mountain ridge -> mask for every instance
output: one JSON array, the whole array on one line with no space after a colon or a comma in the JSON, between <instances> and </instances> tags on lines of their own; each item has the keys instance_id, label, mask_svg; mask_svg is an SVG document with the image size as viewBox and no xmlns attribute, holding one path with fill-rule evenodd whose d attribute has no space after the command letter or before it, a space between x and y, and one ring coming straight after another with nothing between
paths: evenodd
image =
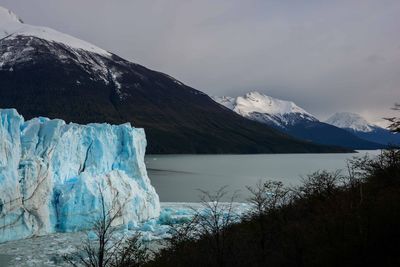
<instances>
[{"instance_id":1,"label":"mountain ridge","mask_svg":"<svg viewBox=\"0 0 400 267\"><path fill-rule=\"evenodd\" d=\"M268 96L255 91L253 91L243 96L239 96L235 98L231 97L212 97L215 101L228 108L240 115L249 119L263 123L282 131L297 138L321 144L328 145L342 146L352 149L374 149L383 148L385 145L362 139L345 130L320 121L313 115L291 101L286 101Z\"/></svg>"},{"instance_id":2,"label":"mountain ridge","mask_svg":"<svg viewBox=\"0 0 400 267\"><path fill-rule=\"evenodd\" d=\"M246 119L222 107L205 94L180 82L168 75L131 62L104 50L99 53L93 52L97 47L80 43L78 47L71 46L67 43L56 41L54 36L62 36L61 41L69 37L47 28L23 25L15 20L9 26L0 24L0 30L9 27L15 30L14 34L6 36L0 40L0 108L15 108L27 119L41 116L79 123L104 122L117 124L129 122L136 127L144 127L148 141L148 153L290 153L321 152L349 152L347 149L319 145L296 139L264 125Z\"/></svg>"},{"instance_id":3,"label":"mountain ridge","mask_svg":"<svg viewBox=\"0 0 400 267\"><path fill-rule=\"evenodd\" d=\"M295 104L294 102L282 100L265 95L262 94L256 91L252 91L242 96L238 96L237 98L229 97L213 97L214 100L244 117L247 117L259 122L274 125L280 128L284 128L288 125L295 123L296 117L307 120L314 121L318 121L317 118Z\"/></svg>"},{"instance_id":4,"label":"mountain ridge","mask_svg":"<svg viewBox=\"0 0 400 267\"><path fill-rule=\"evenodd\" d=\"M339 112L341 113L336 113L326 120L326 123L330 124L348 131L360 138L370 141L380 143L385 145L394 146L400 146L400 134L391 132L390 130L381 127L373 123L368 122L368 121L358 114L349 112Z\"/></svg>"},{"instance_id":5,"label":"mountain ridge","mask_svg":"<svg viewBox=\"0 0 400 267\"><path fill-rule=\"evenodd\" d=\"M358 114L349 112L337 112L327 119L325 122L340 128L347 128L355 130L355 131L370 132L372 131L374 127L378 127L377 125L370 123Z\"/></svg>"}]
</instances>

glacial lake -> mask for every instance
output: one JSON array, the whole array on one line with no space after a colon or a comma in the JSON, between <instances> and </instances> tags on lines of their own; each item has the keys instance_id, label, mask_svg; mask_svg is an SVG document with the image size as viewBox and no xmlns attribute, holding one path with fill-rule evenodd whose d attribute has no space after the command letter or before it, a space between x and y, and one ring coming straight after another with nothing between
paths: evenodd
<instances>
[{"instance_id":1,"label":"glacial lake","mask_svg":"<svg viewBox=\"0 0 400 267\"><path fill-rule=\"evenodd\" d=\"M149 177L159 195L162 202L198 202L200 193L197 189L200 189L212 192L223 186L228 185L227 191L232 192L238 191L239 196L237 201L245 201L249 196L246 185L254 186L260 179L267 179L281 181L286 185L298 185L301 181L301 177L319 170L327 170L332 171L340 169L345 173L346 169L347 160L353 157L361 156L367 153L372 156L379 154L379 150L371 151L359 151L359 153L333 154L268 154L246 155L147 155L145 159Z\"/></svg>"}]
</instances>

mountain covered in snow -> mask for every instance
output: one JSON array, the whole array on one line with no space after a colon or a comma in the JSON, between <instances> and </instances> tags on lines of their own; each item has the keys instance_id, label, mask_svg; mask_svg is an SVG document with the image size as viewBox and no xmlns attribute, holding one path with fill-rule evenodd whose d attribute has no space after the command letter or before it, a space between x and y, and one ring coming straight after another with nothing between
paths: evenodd
<instances>
[{"instance_id":1,"label":"mountain covered in snow","mask_svg":"<svg viewBox=\"0 0 400 267\"><path fill-rule=\"evenodd\" d=\"M290 101L286 101L275 98L254 91L248 93L244 96L240 96L236 98L230 97L212 97L215 101L234 111L244 117L280 128L286 128L297 123L304 120L311 121L318 121L314 116Z\"/></svg>"},{"instance_id":2,"label":"mountain covered in snow","mask_svg":"<svg viewBox=\"0 0 400 267\"><path fill-rule=\"evenodd\" d=\"M387 145L400 145L400 134L392 132L375 124L369 122L358 114L347 112L339 112L341 113L336 113L326 120L326 124L327 123L346 130L363 139L382 144Z\"/></svg>"},{"instance_id":3,"label":"mountain covered in snow","mask_svg":"<svg viewBox=\"0 0 400 267\"><path fill-rule=\"evenodd\" d=\"M128 122L145 129L148 142L148 153L262 153L295 152L320 152L339 151L335 148L321 146L294 139L267 126L243 118L215 103L209 96L182 83L166 74L151 70L126 60L87 42L45 27L39 27L26 24L9 10L0 7L0 108L15 108L27 119L42 116L61 119L83 124L94 122L105 122L117 124Z\"/></svg>"},{"instance_id":4,"label":"mountain covered in snow","mask_svg":"<svg viewBox=\"0 0 400 267\"><path fill-rule=\"evenodd\" d=\"M354 149L375 149L383 146L380 144L361 139L351 133L342 129L320 121L314 116L293 102L278 99L253 91L243 96L233 97L212 97L215 101L229 109L246 118L263 123L275 128L295 137L317 143L322 144L339 146Z\"/></svg>"},{"instance_id":5,"label":"mountain covered in snow","mask_svg":"<svg viewBox=\"0 0 400 267\"><path fill-rule=\"evenodd\" d=\"M111 55L110 53L94 45L84 41L63 33L54 30L50 28L44 27L40 27L26 24L15 14L11 11L0 6L0 39L7 38L13 38L17 36L23 36L40 38L49 42L53 42L62 43L72 48L85 50L87 51L105 55Z\"/></svg>"},{"instance_id":6,"label":"mountain covered in snow","mask_svg":"<svg viewBox=\"0 0 400 267\"><path fill-rule=\"evenodd\" d=\"M342 128L349 129L356 132L369 132L373 131L374 128L379 127L377 126L372 124L367 121L361 116L357 114L348 112L339 112L341 113L336 113L326 120L326 123L328 123L337 127Z\"/></svg>"},{"instance_id":7,"label":"mountain covered in snow","mask_svg":"<svg viewBox=\"0 0 400 267\"><path fill-rule=\"evenodd\" d=\"M73 123L67 124L62 120L56 119L52 120L41 117L26 121L15 109L0 109L0 233L0 242L57 232L69 232L90 228L102 210L102 196L106 209L119 214L114 224L129 226L158 216L160 211L159 198L148 178L144 161L146 140L143 129L132 128L129 123L120 125L98 124L81 125Z\"/></svg>"}]
</instances>

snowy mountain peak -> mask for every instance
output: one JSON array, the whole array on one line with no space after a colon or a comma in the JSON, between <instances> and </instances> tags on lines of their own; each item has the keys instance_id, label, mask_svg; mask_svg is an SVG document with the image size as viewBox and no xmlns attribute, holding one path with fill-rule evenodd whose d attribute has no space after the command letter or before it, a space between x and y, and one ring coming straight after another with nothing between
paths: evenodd
<instances>
[{"instance_id":1,"label":"snowy mountain peak","mask_svg":"<svg viewBox=\"0 0 400 267\"><path fill-rule=\"evenodd\" d=\"M338 112L340 113L336 113L329 118L326 122L327 123L335 126L340 128L344 128L351 129L356 131L365 132L369 132L373 131L373 127L377 127L371 123L370 123L361 116L357 114L348 112Z\"/></svg>"},{"instance_id":2,"label":"snowy mountain peak","mask_svg":"<svg viewBox=\"0 0 400 267\"><path fill-rule=\"evenodd\" d=\"M71 36L46 27L35 26L23 23L21 19L15 14L11 11L7 9L0 6L0 39L11 39L20 36L36 37L37 38L52 42L60 43L75 49L81 49L87 51L92 52L103 55L111 55L110 53L94 45L84 41Z\"/></svg>"},{"instance_id":3,"label":"snowy mountain peak","mask_svg":"<svg viewBox=\"0 0 400 267\"><path fill-rule=\"evenodd\" d=\"M298 113L313 117L314 116L306 111L295 104L294 102L282 100L265 95L260 93L256 91L248 92L245 96L241 96L236 99L236 109L241 111L241 113L246 114L253 112L265 113L277 115L281 115L293 113Z\"/></svg>"},{"instance_id":4,"label":"snowy mountain peak","mask_svg":"<svg viewBox=\"0 0 400 267\"><path fill-rule=\"evenodd\" d=\"M214 101L234 111L240 115L254 120L284 128L287 125L291 125L295 124L301 120L318 121L315 117L295 104L294 102L282 100L265 95L256 91L252 91L242 96L235 98L227 96L219 97L213 97Z\"/></svg>"}]
</instances>

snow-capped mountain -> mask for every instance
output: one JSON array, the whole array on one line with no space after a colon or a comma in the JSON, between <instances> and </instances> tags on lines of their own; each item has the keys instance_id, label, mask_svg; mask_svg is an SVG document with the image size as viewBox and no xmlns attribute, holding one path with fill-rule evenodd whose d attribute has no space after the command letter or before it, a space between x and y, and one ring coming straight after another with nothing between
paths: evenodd
<instances>
[{"instance_id":1,"label":"snow-capped mountain","mask_svg":"<svg viewBox=\"0 0 400 267\"><path fill-rule=\"evenodd\" d=\"M49 28L30 25L24 23L15 13L0 6L0 37L1 43L0 70L10 71L15 71L14 66L25 64L35 63L35 53L41 52L48 53L57 57L62 62L70 64L72 63L79 64L84 68L87 73L94 74L92 78L96 80L101 80L108 84L112 83L116 85L116 91L119 97L123 98L124 94L119 91L119 84L118 79L121 74L116 69L108 66L104 59L111 59L113 55L110 53L94 45L87 42ZM75 82L79 85L81 81L77 79Z\"/></svg>"},{"instance_id":2,"label":"snow-capped mountain","mask_svg":"<svg viewBox=\"0 0 400 267\"><path fill-rule=\"evenodd\" d=\"M151 70L126 60L87 42L45 27L39 27L26 24L13 13L1 7L0 12L0 108L15 108L27 119L43 116L51 118L59 118L69 122L83 123L98 122L121 123L130 122L136 127L145 128L148 144L147 152L152 153L235 153L308 152L337 151L336 148L319 146L294 139L271 128L240 117L214 102L209 96L182 83L166 74Z\"/></svg>"},{"instance_id":3,"label":"snow-capped mountain","mask_svg":"<svg viewBox=\"0 0 400 267\"><path fill-rule=\"evenodd\" d=\"M341 146L356 149L373 149L382 147L382 145L361 139L346 131L337 127L321 122L314 116L291 101L282 100L275 98L254 91L235 98L227 96L219 97L213 97L214 100L229 109L246 118L266 124L298 138L303 139L322 144Z\"/></svg>"},{"instance_id":4,"label":"snow-capped mountain","mask_svg":"<svg viewBox=\"0 0 400 267\"><path fill-rule=\"evenodd\" d=\"M341 113L336 113L326 120L326 123L336 126L336 127L350 129L354 131L365 132L369 132L373 131L374 128L378 126L371 124L358 114L347 112L339 112Z\"/></svg>"},{"instance_id":5,"label":"snow-capped mountain","mask_svg":"<svg viewBox=\"0 0 400 267\"><path fill-rule=\"evenodd\" d=\"M369 122L358 114L347 112L339 112L341 113L336 113L326 120L326 124L327 123L346 130L363 139L382 144L389 145L400 145L400 134L392 132L375 124Z\"/></svg>"},{"instance_id":6,"label":"snow-capped mountain","mask_svg":"<svg viewBox=\"0 0 400 267\"><path fill-rule=\"evenodd\" d=\"M212 97L215 101L234 111L242 116L253 120L272 125L276 127L285 128L291 125L294 125L300 121L306 120L309 121L319 121L315 117L295 104L294 102L282 100L265 95L253 90L245 95L236 98L230 97Z\"/></svg>"},{"instance_id":7,"label":"snow-capped mountain","mask_svg":"<svg viewBox=\"0 0 400 267\"><path fill-rule=\"evenodd\" d=\"M0 39L6 38L9 39L16 38L17 36L21 36L36 37L46 41L53 42L62 43L72 48L85 50L87 51L110 56L110 53L94 45L66 34L56 31L50 28L44 27L35 26L26 24L15 14L11 11L5 8L0 6Z\"/></svg>"}]
</instances>

